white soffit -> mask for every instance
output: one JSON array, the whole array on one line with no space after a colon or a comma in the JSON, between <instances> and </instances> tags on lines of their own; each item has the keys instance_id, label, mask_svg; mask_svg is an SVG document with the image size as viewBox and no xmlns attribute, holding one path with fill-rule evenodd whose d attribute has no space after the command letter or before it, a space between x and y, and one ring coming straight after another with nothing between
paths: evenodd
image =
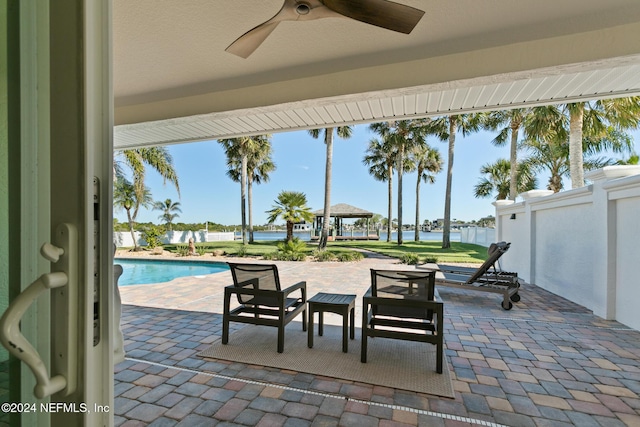
<instances>
[{"instance_id":1,"label":"white soffit","mask_svg":"<svg viewBox=\"0 0 640 427\"><path fill-rule=\"evenodd\" d=\"M413 87L325 98L179 118L115 126L114 134L114 148L121 149L207 140L326 127L344 124L356 124L390 120L454 114L529 106L636 95L640 95L640 58L632 58L615 66L593 69L576 65L563 69L555 68Z\"/></svg>"}]
</instances>

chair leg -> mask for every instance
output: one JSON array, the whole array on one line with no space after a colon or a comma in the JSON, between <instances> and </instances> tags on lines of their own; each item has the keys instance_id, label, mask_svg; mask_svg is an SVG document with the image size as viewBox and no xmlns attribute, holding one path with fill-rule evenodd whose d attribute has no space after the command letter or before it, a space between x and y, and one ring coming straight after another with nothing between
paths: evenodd
<instances>
[{"instance_id":1,"label":"chair leg","mask_svg":"<svg viewBox=\"0 0 640 427\"><path fill-rule=\"evenodd\" d=\"M350 311L350 323L351 321L350 330L350 337L352 340L355 339L355 308L352 308Z\"/></svg>"},{"instance_id":2,"label":"chair leg","mask_svg":"<svg viewBox=\"0 0 640 427\"><path fill-rule=\"evenodd\" d=\"M366 363L367 361L367 335L364 328L362 330L361 355L361 363Z\"/></svg>"},{"instance_id":3,"label":"chair leg","mask_svg":"<svg viewBox=\"0 0 640 427\"><path fill-rule=\"evenodd\" d=\"M229 319L225 316L223 316L223 321L222 340L222 344L226 344L228 343L229 333Z\"/></svg>"},{"instance_id":4,"label":"chair leg","mask_svg":"<svg viewBox=\"0 0 640 427\"><path fill-rule=\"evenodd\" d=\"M368 320L367 315L368 307L366 304L363 308L362 322L361 333L362 337L361 342L361 363L367 363L367 336L366 329L368 328L367 321Z\"/></svg>"},{"instance_id":5,"label":"chair leg","mask_svg":"<svg viewBox=\"0 0 640 427\"><path fill-rule=\"evenodd\" d=\"M437 348L437 352L436 357L437 357L436 368L437 373L442 374L443 370L443 342L436 344Z\"/></svg>"},{"instance_id":6,"label":"chair leg","mask_svg":"<svg viewBox=\"0 0 640 427\"><path fill-rule=\"evenodd\" d=\"M283 319L278 327L278 333L277 352L279 353L283 353L284 347L284 338L285 330L284 332L285 324L284 326L284 321Z\"/></svg>"},{"instance_id":7,"label":"chair leg","mask_svg":"<svg viewBox=\"0 0 640 427\"><path fill-rule=\"evenodd\" d=\"M342 347L343 352L347 353L348 351L348 318L349 320L348 309L347 312L343 313L342 316L343 320L342 343Z\"/></svg>"},{"instance_id":8,"label":"chair leg","mask_svg":"<svg viewBox=\"0 0 640 427\"><path fill-rule=\"evenodd\" d=\"M222 344L227 344L229 336L229 324L230 302L230 293L226 287L225 290L223 306L223 317Z\"/></svg>"},{"instance_id":9,"label":"chair leg","mask_svg":"<svg viewBox=\"0 0 640 427\"><path fill-rule=\"evenodd\" d=\"M307 309L305 308L302 313L302 327L303 331L307 331Z\"/></svg>"}]
</instances>

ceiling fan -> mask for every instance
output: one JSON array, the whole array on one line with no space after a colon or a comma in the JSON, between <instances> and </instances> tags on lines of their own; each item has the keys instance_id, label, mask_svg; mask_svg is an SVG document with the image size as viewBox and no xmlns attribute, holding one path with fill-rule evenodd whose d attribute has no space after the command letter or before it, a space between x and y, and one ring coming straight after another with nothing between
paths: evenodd
<instances>
[{"instance_id":1,"label":"ceiling fan","mask_svg":"<svg viewBox=\"0 0 640 427\"><path fill-rule=\"evenodd\" d=\"M402 33L409 34L421 19L425 12L418 9L388 0L285 0L283 6L275 16L245 33L228 46L225 50L242 58L246 58L254 52L277 26L281 21L301 21L318 19L330 17L345 17L383 28Z\"/></svg>"}]
</instances>

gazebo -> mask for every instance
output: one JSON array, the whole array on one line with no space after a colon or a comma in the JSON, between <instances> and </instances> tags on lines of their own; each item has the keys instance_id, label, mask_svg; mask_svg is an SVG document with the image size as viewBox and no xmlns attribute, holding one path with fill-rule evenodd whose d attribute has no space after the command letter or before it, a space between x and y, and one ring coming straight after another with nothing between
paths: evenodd
<instances>
[{"instance_id":1,"label":"gazebo","mask_svg":"<svg viewBox=\"0 0 640 427\"><path fill-rule=\"evenodd\" d=\"M374 213L344 203L340 203L330 207L330 217L334 219L334 224L329 230L329 240L379 240L379 234L370 234L369 219L373 217ZM352 230L351 235L345 235L344 231L343 222L344 218L366 218L366 230L364 235L360 236L354 236ZM318 239L320 236L324 215L324 209L313 211L314 217L312 233L311 239Z\"/></svg>"}]
</instances>

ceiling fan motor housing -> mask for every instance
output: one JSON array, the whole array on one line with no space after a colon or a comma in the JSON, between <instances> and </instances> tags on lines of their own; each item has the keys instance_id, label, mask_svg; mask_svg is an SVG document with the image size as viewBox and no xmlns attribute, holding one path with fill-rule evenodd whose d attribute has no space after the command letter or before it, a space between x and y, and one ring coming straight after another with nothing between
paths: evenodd
<instances>
[{"instance_id":1,"label":"ceiling fan motor housing","mask_svg":"<svg viewBox=\"0 0 640 427\"><path fill-rule=\"evenodd\" d=\"M296 12L300 15L306 15L311 11L311 7L309 3L305 2L297 2L295 8Z\"/></svg>"}]
</instances>

